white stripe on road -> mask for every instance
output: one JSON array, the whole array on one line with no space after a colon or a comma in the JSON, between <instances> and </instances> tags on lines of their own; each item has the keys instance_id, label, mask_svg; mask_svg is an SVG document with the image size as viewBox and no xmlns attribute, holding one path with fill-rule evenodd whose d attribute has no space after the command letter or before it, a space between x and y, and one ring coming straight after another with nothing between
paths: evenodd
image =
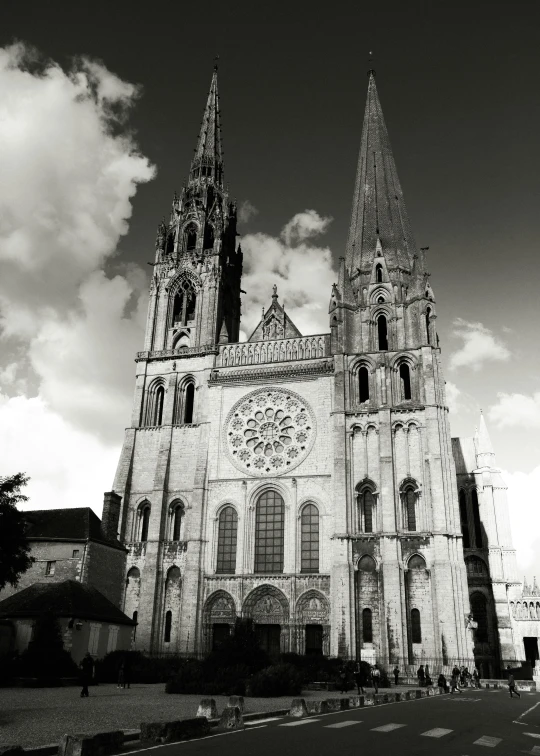
<instances>
[{"instance_id":1,"label":"white stripe on road","mask_svg":"<svg viewBox=\"0 0 540 756\"><path fill-rule=\"evenodd\" d=\"M405 727L406 725L404 724L390 723L379 727L373 728L372 727L372 731L383 732L389 732L399 728Z\"/></svg>"},{"instance_id":2,"label":"white stripe on road","mask_svg":"<svg viewBox=\"0 0 540 756\"><path fill-rule=\"evenodd\" d=\"M245 726L250 726L269 722L274 721L276 721L283 718L284 717L269 717L267 718L263 718L255 720L245 722Z\"/></svg>"},{"instance_id":3,"label":"white stripe on road","mask_svg":"<svg viewBox=\"0 0 540 756\"><path fill-rule=\"evenodd\" d=\"M517 719L516 721L518 721L522 719L528 714L532 711L538 706L540 705L540 702L538 702L520 715Z\"/></svg>"},{"instance_id":4,"label":"white stripe on road","mask_svg":"<svg viewBox=\"0 0 540 756\"><path fill-rule=\"evenodd\" d=\"M525 735L534 738L540 739L540 734L536 733L522 733Z\"/></svg>"},{"instance_id":5,"label":"white stripe on road","mask_svg":"<svg viewBox=\"0 0 540 756\"><path fill-rule=\"evenodd\" d=\"M357 724L359 724L362 722L359 720L349 720L345 721L326 726L324 727L329 729L332 728L340 728L349 726Z\"/></svg>"},{"instance_id":6,"label":"white stripe on road","mask_svg":"<svg viewBox=\"0 0 540 756\"><path fill-rule=\"evenodd\" d=\"M476 741L472 744L490 747L496 747L503 739L489 736L483 736Z\"/></svg>"},{"instance_id":7,"label":"white stripe on road","mask_svg":"<svg viewBox=\"0 0 540 756\"><path fill-rule=\"evenodd\" d=\"M533 746L532 750L529 752L532 756L536 756L540 755L540 746Z\"/></svg>"},{"instance_id":8,"label":"white stripe on road","mask_svg":"<svg viewBox=\"0 0 540 756\"><path fill-rule=\"evenodd\" d=\"M434 728L420 734L423 736L435 738L439 738L444 736L452 732L452 729L438 728Z\"/></svg>"},{"instance_id":9,"label":"white stripe on road","mask_svg":"<svg viewBox=\"0 0 540 756\"><path fill-rule=\"evenodd\" d=\"M302 719L297 721L285 723L284 724L278 726L295 726L307 724L317 722L321 720L317 719L310 718L308 719Z\"/></svg>"}]
</instances>

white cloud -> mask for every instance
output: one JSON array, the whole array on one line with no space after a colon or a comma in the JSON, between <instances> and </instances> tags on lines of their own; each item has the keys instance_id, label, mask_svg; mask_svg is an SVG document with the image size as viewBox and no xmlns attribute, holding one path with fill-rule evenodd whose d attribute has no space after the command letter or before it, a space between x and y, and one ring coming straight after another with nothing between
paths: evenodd
<instances>
[{"instance_id":1,"label":"white cloud","mask_svg":"<svg viewBox=\"0 0 540 756\"><path fill-rule=\"evenodd\" d=\"M259 210L247 199L241 203L238 215L240 223L247 223L254 217L259 214Z\"/></svg>"},{"instance_id":2,"label":"white cloud","mask_svg":"<svg viewBox=\"0 0 540 756\"><path fill-rule=\"evenodd\" d=\"M245 333L250 334L260 320L261 307L266 307L271 303L272 285L277 284L279 300L286 308L286 312L303 334L325 332L329 331L328 308L332 282L336 281L337 275L332 266L331 249L304 242L309 237L325 231L331 219L321 217L313 209L296 215L284 227L280 238L261 233L246 235L241 242L244 255L244 273L242 287L248 292L243 298L243 309L242 326Z\"/></svg>"},{"instance_id":3,"label":"white cloud","mask_svg":"<svg viewBox=\"0 0 540 756\"><path fill-rule=\"evenodd\" d=\"M2 146L2 180L0 184L0 327L4 346L0 360L0 384L5 394L27 394L0 400L2 475L22 469L31 476L32 507L91 506L100 512L103 490L109 490L120 450L111 441L119 442L123 428L129 421L134 370L133 359L142 342L147 293L146 275L136 266L125 266L110 279L102 268L115 254L120 237L126 233L137 186L152 179L156 170L138 150L127 125L128 113L138 94L137 86L123 81L99 63L81 58L68 73L52 61L40 61L36 52L19 44L0 50L0 142Z\"/></svg>"},{"instance_id":4,"label":"white cloud","mask_svg":"<svg viewBox=\"0 0 540 756\"><path fill-rule=\"evenodd\" d=\"M511 427L531 428L535 429L540 428L540 392L536 392L532 396L516 393L511 394L503 393L497 393L498 402L489 409L489 419L500 428Z\"/></svg>"},{"instance_id":5,"label":"white cloud","mask_svg":"<svg viewBox=\"0 0 540 756\"><path fill-rule=\"evenodd\" d=\"M531 583L531 577L535 575L540 579L540 465L527 474L519 471L512 473L503 471L503 477L508 486L508 497L510 517L514 546L517 551L519 578L526 574Z\"/></svg>"},{"instance_id":6,"label":"white cloud","mask_svg":"<svg viewBox=\"0 0 540 756\"><path fill-rule=\"evenodd\" d=\"M446 380L445 392L446 390L446 398L449 410L452 413L457 413L460 408L460 400L461 392L455 384Z\"/></svg>"},{"instance_id":7,"label":"white cloud","mask_svg":"<svg viewBox=\"0 0 540 756\"><path fill-rule=\"evenodd\" d=\"M480 370L486 361L505 361L509 359L510 352L503 342L495 336L491 330L487 328L481 323L468 322L458 317L454 322L455 329L453 335L463 340L463 345L450 356L449 365L450 370L454 370L460 367L469 367L474 371Z\"/></svg>"}]
</instances>

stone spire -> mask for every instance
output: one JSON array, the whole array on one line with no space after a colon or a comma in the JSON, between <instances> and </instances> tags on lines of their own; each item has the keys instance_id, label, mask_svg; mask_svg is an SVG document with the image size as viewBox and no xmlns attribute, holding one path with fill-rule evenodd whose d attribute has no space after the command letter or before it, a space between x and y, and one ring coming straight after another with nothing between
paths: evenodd
<instances>
[{"instance_id":1,"label":"stone spire","mask_svg":"<svg viewBox=\"0 0 540 756\"><path fill-rule=\"evenodd\" d=\"M410 225L375 82L375 73L372 69L369 73L368 93L363 125L346 256L346 263L351 275L359 268L362 273L370 273L379 237L389 271L399 267L411 272L416 246Z\"/></svg>"},{"instance_id":2,"label":"stone spire","mask_svg":"<svg viewBox=\"0 0 540 756\"><path fill-rule=\"evenodd\" d=\"M223 155L222 150L218 87L217 82L217 66L214 66L210 89L202 121L197 145L191 166L190 177L190 184L202 180L222 186L223 182Z\"/></svg>"},{"instance_id":3,"label":"stone spire","mask_svg":"<svg viewBox=\"0 0 540 756\"><path fill-rule=\"evenodd\" d=\"M475 438L475 442L477 458L477 463L479 468L486 467L493 467L495 464L495 455L493 447L485 421L483 414L481 411L479 426L476 432Z\"/></svg>"}]
</instances>

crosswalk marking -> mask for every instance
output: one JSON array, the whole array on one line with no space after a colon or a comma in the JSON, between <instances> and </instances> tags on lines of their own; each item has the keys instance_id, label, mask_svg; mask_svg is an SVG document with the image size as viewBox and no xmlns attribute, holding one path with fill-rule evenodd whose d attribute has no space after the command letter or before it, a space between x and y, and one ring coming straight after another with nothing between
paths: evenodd
<instances>
[{"instance_id":1,"label":"crosswalk marking","mask_svg":"<svg viewBox=\"0 0 540 756\"><path fill-rule=\"evenodd\" d=\"M389 732L399 728L405 727L406 725L405 724L389 723L390 724L383 725L378 727L372 728L372 731L383 732Z\"/></svg>"},{"instance_id":2,"label":"crosswalk marking","mask_svg":"<svg viewBox=\"0 0 540 756\"><path fill-rule=\"evenodd\" d=\"M496 747L503 739L489 736L483 736L474 742L475 745L478 745L490 747Z\"/></svg>"},{"instance_id":3,"label":"crosswalk marking","mask_svg":"<svg viewBox=\"0 0 540 756\"><path fill-rule=\"evenodd\" d=\"M278 726L296 726L317 722L321 721L318 719L308 718L310 719L301 719L297 721L290 722L284 723Z\"/></svg>"},{"instance_id":4,"label":"crosswalk marking","mask_svg":"<svg viewBox=\"0 0 540 756\"><path fill-rule=\"evenodd\" d=\"M444 736L452 732L452 729L438 728L434 728L425 732L421 733L422 736L435 738L439 738Z\"/></svg>"},{"instance_id":5,"label":"crosswalk marking","mask_svg":"<svg viewBox=\"0 0 540 756\"><path fill-rule=\"evenodd\" d=\"M348 721L344 721L329 725L328 725L324 727L329 729L332 728L340 728L358 724L362 723L361 722L360 720L346 720Z\"/></svg>"}]
</instances>

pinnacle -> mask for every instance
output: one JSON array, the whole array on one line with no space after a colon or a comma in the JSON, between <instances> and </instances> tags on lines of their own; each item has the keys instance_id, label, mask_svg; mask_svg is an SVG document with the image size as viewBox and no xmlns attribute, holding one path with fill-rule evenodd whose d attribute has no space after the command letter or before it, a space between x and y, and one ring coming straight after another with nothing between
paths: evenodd
<instances>
[{"instance_id":1,"label":"pinnacle","mask_svg":"<svg viewBox=\"0 0 540 756\"><path fill-rule=\"evenodd\" d=\"M222 174L223 152L222 147L218 88L217 81L217 68L214 68L209 92L201 124L197 145L195 149L191 167L191 180L202 178L212 179L216 183L222 184Z\"/></svg>"}]
</instances>

